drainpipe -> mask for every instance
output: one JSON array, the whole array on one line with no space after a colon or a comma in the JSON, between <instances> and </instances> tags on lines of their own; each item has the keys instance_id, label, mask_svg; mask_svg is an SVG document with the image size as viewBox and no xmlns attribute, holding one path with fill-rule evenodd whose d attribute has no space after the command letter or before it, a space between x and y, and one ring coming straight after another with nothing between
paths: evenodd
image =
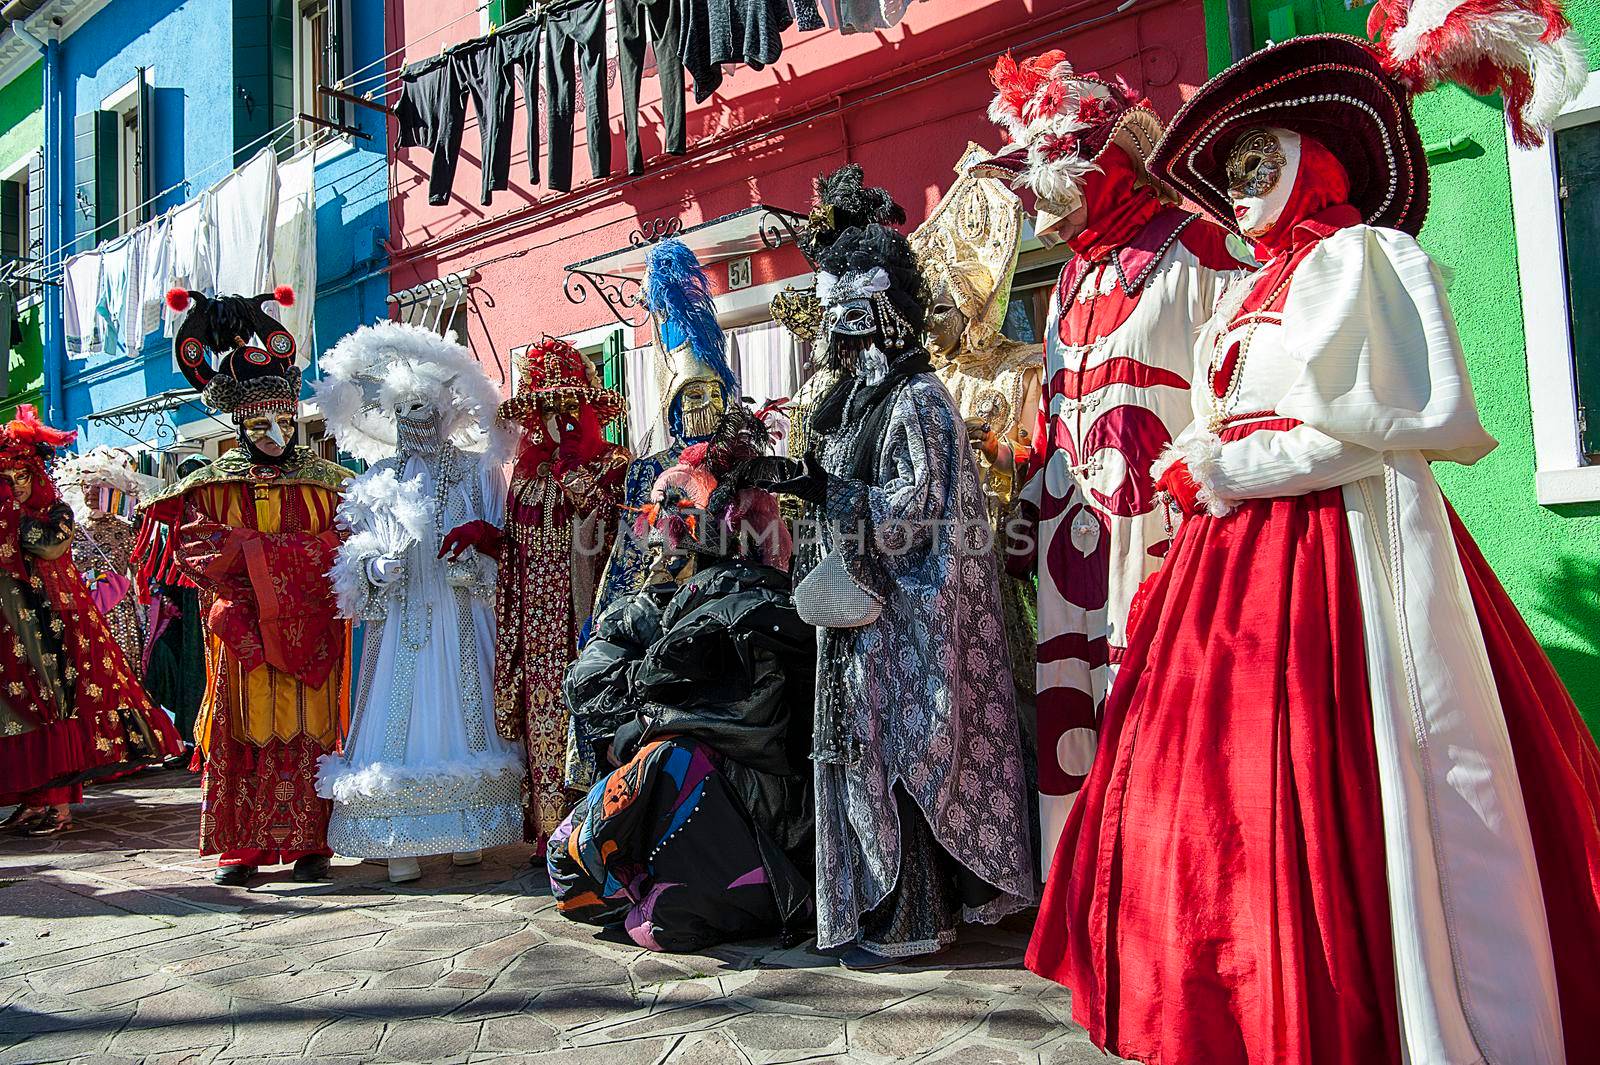
<instances>
[{"instance_id":1,"label":"drainpipe","mask_svg":"<svg viewBox=\"0 0 1600 1065\"><path fill-rule=\"evenodd\" d=\"M1243 59L1254 51L1252 15L1249 0L1227 0L1227 14L1231 60L1236 63Z\"/></svg>"},{"instance_id":2,"label":"drainpipe","mask_svg":"<svg viewBox=\"0 0 1600 1065\"><path fill-rule=\"evenodd\" d=\"M46 44L44 53L43 96L45 126L44 149L45 206L43 244L45 249L62 249L65 243L62 202L71 198L62 196L63 157L70 159L70 150L63 153L63 145L70 147L71 141L63 134L60 41L51 38ZM59 285L44 286L43 349L44 374L42 397L50 425L66 425L66 406L64 394L65 362L65 342L63 322L63 287Z\"/></svg>"},{"instance_id":3,"label":"drainpipe","mask_svg":"<svg viewBox=\"0 0 1600 1065\"><path fill-rule=\"evenodd\" d=\"M43 57L42 98L43 126L44 228L41 258L46 258L61 245L61 224L55 207L61 140L59 124L60 98L59 42L53 39L44 42L20 21L44 5L34 0L12 0L0 8L8 29L18 38L32 46ZM63 424L64 339L62 327L62 295L60 286L44 285L43 291L42 338L43 378L41 396L45 420L52 424Z\"/></svg>"}]
</instances>

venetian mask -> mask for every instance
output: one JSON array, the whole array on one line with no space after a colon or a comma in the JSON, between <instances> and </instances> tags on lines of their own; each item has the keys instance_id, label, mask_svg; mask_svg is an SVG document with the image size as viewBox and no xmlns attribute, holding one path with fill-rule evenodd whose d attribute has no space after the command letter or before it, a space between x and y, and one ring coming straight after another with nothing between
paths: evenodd
<instances>
[{"instance_id":1,"label":"venetian mask","mask_svg":"<svg viewBox=\"0 0 1600 1065\"><path fill-rule=\"evenodd\" d=\"M401 453L428 453L437 448L441 420L437 410L429 403L419 400L409 400L397 406L396 411L397 442Z\"/></svg>"},{"instance_id":2,"label":"venetian mask","mask_svg":"<svg viewBox=\"0 0 1600 1065\"><path fill-rule=\"evenodd\" d=\"M249 448L267 458L279 458L286 454L292 446L297 426L297 413L284 410L252 414L244 418L240 424L241 436Z\"/></svg>"},{"instance_id":3,"label":"venetian mask","mask_svg":"<svg viewBox=\"0 0 1600 1065\"><path fill-rule=\"evenodd\" d=\"M652 537L648 545L648 563L645 581L646 586L684 582L695 573L696 565L694 553L680 548L674 548L659 537Z\"/></svg>"},{"instance_id":4,"label":"venetian mask","mask_svg":"<svg viewBox=\"0 0 1600 1065\"><path fill-rule=\"evenodd\" d=\"M959 306L954 292L948 282L941 282L935 288L926 327L930 353L936 356L949 357L955 355L960 349L969 321Z\"/></svg>"},{"instance_id":5,"label":"venetian mask","mask_svg":"<svg viewBox=\"0 0 1600 1065\"><path fill-rule=\"evenodd\" d=\"M1271 230L1283 213L1294 185L1300 159L1300 138L1297 133L1281 128L1257 128L1244 131L1229 154L1226 163L1228 193L1240 231L1248 237L1259 237Z\"/></svg>"},{"instance_id":6,"label":"venetian mask","mask_svg":"<svg viewBox=\"0 0 1600 1065\"><path fill-rule=\"evenodd\" d=\"M13 498L19 503L26 503L32 494L34 483L33 474L26 467L16 466L0 470L0 475L8 482L11 487Z\"/></svg>"},{"instance_id":7,"label":"venetian mask","mask_svg":"<svg viewBox=\"0 0 1600 1065\"><path fill-rule=\"evenodd\" d=\"M1054 199L1035 194L1036 214L1034 225L1035 232L1042 236L1047 235L1060 240L1070 240L1083 230L1088 220L1088 209L1081 189L1073 187L1068 199Z\"/></svg>"},{"instance_id":8,"label":"venetian mask","mask_svg":"<svg viewBox=\"0 0 1600 1065\"><path fill-rule=\"evenodd\" d=\"M679 393L679 403L684 433L689 438L701 438L709 436L714 429L724 410L726 401L720 380L702 380L689 381Z\"/></svg>"}]
</instances>

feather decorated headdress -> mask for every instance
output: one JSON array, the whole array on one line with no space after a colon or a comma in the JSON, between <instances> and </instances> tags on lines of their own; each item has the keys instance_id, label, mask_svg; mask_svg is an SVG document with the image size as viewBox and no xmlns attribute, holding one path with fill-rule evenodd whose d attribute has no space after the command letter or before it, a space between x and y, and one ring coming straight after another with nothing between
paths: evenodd
<instances>
[{"instance_id":1,"label":"feather decorated headdress","mask_svg":"<svg viewBox=\"0 0 1600 1065\"><path fill-rule=\"evenodd\" d=\"M662 422L670 424L674 405L683 389L693 381L717 381L728 403L739 395L739 385L726 357L726 338L717 318L708 276L693 252L678 238L667 238L652 246L647 256L643 301L654 322L663 377L661 392Z\"/></svg>"},{"instance_id":2,"label":"feather decorated headdress","mask_svg":"<svg viewBox=\"0 0 1600 1065\"><path fill-rule=\"evenodd\" d=\"M341 450L370 463L394 455L398 444L396 409L411 402L422 402L439 412L441 438L465 451L484 451L501 444L493 423L501 394L470 351L454 339L414 325L388 321L361 327L343 338L321 358L322 377L312 394Z\"/></svg>"},{"instance_id":3,"label":"feather decorated headdress","mask_svg":"<svg viewBox=\"0 0 1600 1065\"><path fill-rule=\"evenodd\" d=\"M1162 131L1161 122L1145 101L1137 100L1121 80L1111 81L1092 73L1077 74L1063 51L1055 50L1021 61L1004 54L989 75L996 91L988 110L989 119L1006 131L1013 147L986 165L989 173L1008 173L1015 183L1025 185L1038 196L1059 205L1076 199L1087 176L1097 170L1096 160L1114 142L1123 147L1140 170Z\"/></svg>"},{"instance_id":4,"label":"feather decorated headdress","mask_svg":"<svg viewBox=\"0 0 1600 1065\"><path fill-rule=\"evenodd\" d=\"M780 569L787 569L792 552L792 537L781 517L775 495L750 484L744 472L769 449L773 437L766 418L778 408L775 402L755 411L741 402L728 406L708 441L685 447L676 464L659 475L653 485L650 502L640 510L633 529L639 538L654 534L675 549L686 547L712 554L753 552L761 561Z\"/></svg>"},{"instance_id":5,"label":"feather decorated headdress","mask_svg":"<svg viewBox=\"0 0 1600 1065\"><path fill-rule=\"evenodd\" d=\"M1412 93L1422 93L1444 82L1457 82L1476 94L1502 93L1513 142L1524 147L1537 146L1562 109L1581 92L1589 72L1585 54L1560 4L1551 0L1377 0L1369 16L1368 33L1386 49L1386 67Z\"/></svg>"}]
</instances>

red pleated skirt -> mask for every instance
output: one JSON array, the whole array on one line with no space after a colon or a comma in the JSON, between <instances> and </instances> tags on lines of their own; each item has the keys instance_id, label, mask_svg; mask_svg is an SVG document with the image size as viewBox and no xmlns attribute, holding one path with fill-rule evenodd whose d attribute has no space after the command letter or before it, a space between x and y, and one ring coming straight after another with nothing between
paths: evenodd
<instances>
[{"instance_id":1,"label":"red pleated skirt","mask_svg":"<svg viewBox=\"0 0 1600 1065\"><path fill-rule=\"evenodd\" d=\"M1358 588L1340 490L1245 503L1223 521L1203 516L1187 521L1130 632L1129 650L1108 703L1099 755L1064 829L1027 959L1029 969L1072 988L1074 1016L1104 1049L1153 1065L1263 1063L1358 1064L1400 1061L1382 826ZM1554 951L1568 1059L1582 1062L1600 1045L1600 752L1556 673L1454 513L1455 541L1500 695L1530 822Z\"/></svg>"},{"instance_id":2,"label":"red pleated skirt","mask_svg":"<svg viewBox=\"0 0 1600 1065\"><path fill-rule=\"evenodd\" d=\"M1074 1016L1100 1047L1151 1065L1299 1063L1365 1065L1400 1061L1382 827L1358 588L1340 491L1330 490L1301 497L1246 502L1225 519L1190 518L1149 588L1105 713L1099 754L1066 822L1027 957L1029 969L1071 987Z\"/></svg>"}]
</instances>

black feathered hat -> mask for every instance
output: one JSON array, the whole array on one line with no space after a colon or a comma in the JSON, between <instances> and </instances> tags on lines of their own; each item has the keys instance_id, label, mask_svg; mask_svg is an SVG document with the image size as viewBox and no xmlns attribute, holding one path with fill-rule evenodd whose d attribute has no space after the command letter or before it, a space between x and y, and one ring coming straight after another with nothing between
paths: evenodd
<instances>
[{"instance_id":1,"label":"black feathered hat","mask_svg":"<svg viewBox=\"0 0 1600 1065\"><path fill-rule=\"evenodd\" d=\"M901 225L907 221L907 214L884 188L864 186L864 173L860 164L852 163L817 178L814 183L815 202L799 239L801 251L813 262L845 230L875 224Z\"/></svg>"},{"instance_id":2,"label":"black feathered hat","mask_svg":"<svg viewBox=\"0 0 1600 1065\"><path fill-rule=\"evenodd\" d=\"M819 284L818 294L825 308L848 299L871 295L886 299L908 327L912 337L920 336L926 325L927 291L915 252L905 235L887 226L874 223L841 231L818 259Z\"/></svg>"},{"instance_id":3,"label":"black feathered hat","mask_svg":"<svg viewBox=\"0 0 1600 1065\"><path fill-rule=\"evenodd\" d=\"M293 290L285 284L273 292L254 296L235 295L208 297L201 293L177 288L167 292L167 304L177 312L188 311L174 340L176 357L187 380L201 392L204 403L240 421L253 414L297 409L303 373L296 364L296 344L286 327L265 312L263 305L271 300L287 307L293 303Z\"/></svg>"}]
</instances>

